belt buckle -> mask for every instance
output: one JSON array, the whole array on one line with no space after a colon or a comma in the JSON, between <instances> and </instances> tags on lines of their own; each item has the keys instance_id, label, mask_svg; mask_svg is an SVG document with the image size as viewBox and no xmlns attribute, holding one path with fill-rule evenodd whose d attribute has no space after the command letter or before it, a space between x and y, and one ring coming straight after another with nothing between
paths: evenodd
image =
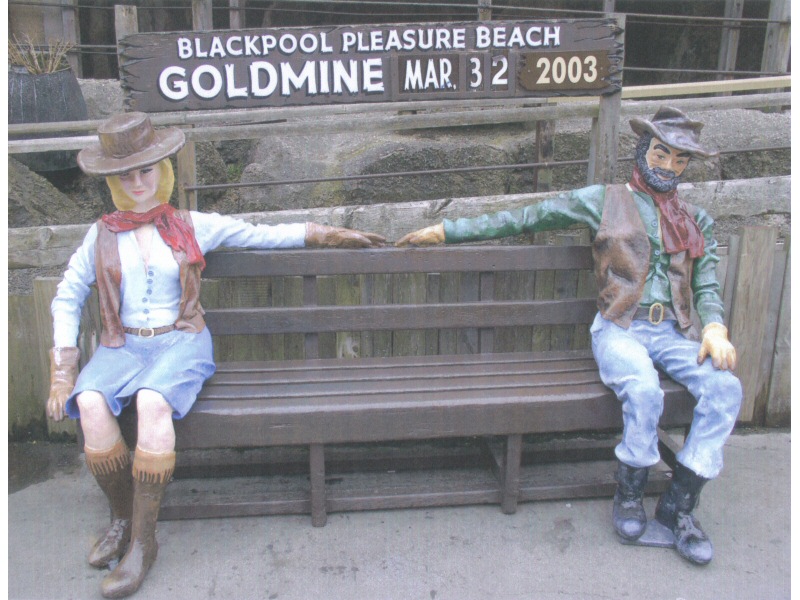
<instances>
[{"instance_id":1,"label":"belt buckle","mask_svg":"<svg viewBox=\"0 0 800 600\"><path fill-rule=\"evenodd\" d=\"M151 338L155 337L155 329L153 328L139 328L139 335L144 338Z\"/></svg>"},{"instance_id":2,"label":"belt buckle","mask_svg":"<svg viewBox=\"0 0 800 600\"><path fill-rule=\"evenodd\" d=\"M664 317L665 309L662 303L657 302L650 306L648 316L648 320L651 324L655 325L659 325L663 321ZM654 318L654 312L658 310L658 319Z\"/></svg>"}]
</instances>

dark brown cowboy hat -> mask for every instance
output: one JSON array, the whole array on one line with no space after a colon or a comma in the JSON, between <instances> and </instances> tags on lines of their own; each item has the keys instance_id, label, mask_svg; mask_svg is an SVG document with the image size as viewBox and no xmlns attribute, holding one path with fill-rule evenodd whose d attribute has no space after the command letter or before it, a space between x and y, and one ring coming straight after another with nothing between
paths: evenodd
<instances>
[{"instance_id":1,"label":"dark brown cowboy hat","mask_svg":"<svg viewBox=\"0 0 800 600\"><path fill-rule=\"evenodd\" d=\"M115 115L103 122L98 128L99 142L91 145L80 151L77 157L78 166L86 173L92 175L116 175L151 165L156 163L180 150L185 143L184 132L177 128L172 127L155 130L148 116L140 112L130 112Z\"/></svg>"},{"instance_id":2,"label":"dark brown cowboy hat","mask_svg":"<svg viewBox=\"0 0 800 600\"><path fill-rule=\"evenodd\" d=\"M651 121L636 117L630 120L631 127L636 134L640 136L645 133L649 133L670 146L689 153L700 158L708 158L717 154L717 152L706 150L699 143L699 135L704 125L700 122L689 119L685 114L676 108L668 107L661 107Z\"/></svg>"}]
</instances>

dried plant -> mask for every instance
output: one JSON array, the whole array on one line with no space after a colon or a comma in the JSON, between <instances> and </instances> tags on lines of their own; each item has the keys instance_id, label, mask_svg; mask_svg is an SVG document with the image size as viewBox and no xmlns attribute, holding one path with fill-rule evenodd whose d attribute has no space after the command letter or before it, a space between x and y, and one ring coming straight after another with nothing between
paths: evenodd
<instances>
[{"instance_id":1,"label":"dried plant","mask_svg":"<svg viewBox=\"0 0 800 600\"><path fill-rule=\"evenodd\" d=\"M39 74L52 73L70 68L67 59L67 53L74 48L74 44L68 41L60 40L50 40L46 48L38 48L29 36L25 35L21 42L15 35L8 43L8 52L9 64L24 67L30 74Z\"/></svg>"}]
</instances>

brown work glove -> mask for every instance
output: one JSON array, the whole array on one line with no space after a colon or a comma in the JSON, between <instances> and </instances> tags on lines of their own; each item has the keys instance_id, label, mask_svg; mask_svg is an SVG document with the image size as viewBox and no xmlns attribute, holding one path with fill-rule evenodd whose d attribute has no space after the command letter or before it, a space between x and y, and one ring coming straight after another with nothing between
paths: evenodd
<instances>
[{"instance_id":1,"label":"brown work glove","mask_svg":"<svg viewBox=\"0 0 800 600\"><path fill-rule=\"evenodd\" d=\"M384 237L376 234L349 229L329 226L308 222L306 226L305 246L310 248L321 247L354 248L365 248L380 247L384 245L386 241Z\"/></svg>"},{"instance_id":2,"label":"brown work glove","mask_svg":"<svg viewBox=\"0 0 800 600\"><path fill-rule=\"evenodd\" d=\"M77 347L55 347L50 350L51 376L50 389L46 412L48 417L56 421L61 421L65 415L65 405L74 388L78 373L78 367L80 352Z\"/></svg>"},{"instance_id":3,"label":"brown work glove","mask_svg":"<svg viewBox=\"0 0 800 600\"><path fill-rule=\"evenodd\" d=\"M710 323L704 327L703 332L701 346L697 359L699 365L710 355L711 356L714 367L723 370L734 370L737 362L735 349L728 339L726 327L719 323Z\"/></svg>"},{"instance_id":4,"label":"brown work glove","mask_svg":"<svg viewBox=\"0 0 800 600\"><path fill-rule=\"evenodd\" d=\"M396 246L404 246L408 245L419 246L426 246L444 243L445 239L444 225L441 223L431 226L409 233L396 242Z\"/></svg>"}]
</instances>

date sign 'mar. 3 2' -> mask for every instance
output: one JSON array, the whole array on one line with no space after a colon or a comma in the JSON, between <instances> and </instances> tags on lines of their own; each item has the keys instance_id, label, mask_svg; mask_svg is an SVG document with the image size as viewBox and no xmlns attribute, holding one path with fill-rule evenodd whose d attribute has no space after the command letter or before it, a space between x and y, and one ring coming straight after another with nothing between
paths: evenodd
<instances>
[{"instance_id":1,"label":"date sign 'mar. 3 2'","mask_svg":"<svg viewBox=\"0 0 800 600\"><path fill-rule=\"evenodd\" d=\"M623 56L620 29L614 19L511 21L342 27L263 29L128 35L120 41L121 78L128 108L147 112L321 104L479 98L502 98L568 95L599 95L619 91Z\"/></svg>"}]
</instances>

